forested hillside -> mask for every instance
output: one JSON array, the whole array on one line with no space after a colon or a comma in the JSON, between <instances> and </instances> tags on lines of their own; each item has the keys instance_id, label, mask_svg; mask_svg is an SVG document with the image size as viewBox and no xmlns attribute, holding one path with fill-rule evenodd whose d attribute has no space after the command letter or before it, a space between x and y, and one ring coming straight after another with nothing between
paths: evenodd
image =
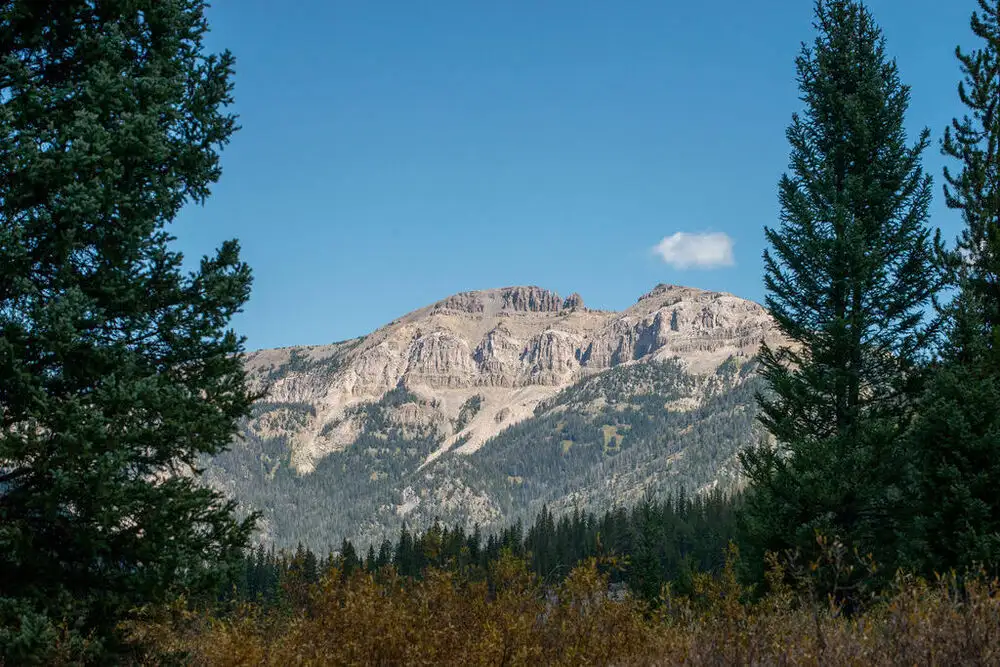
<instances>
[{"instance_id":1,"label":"forested hillside","mask_svg":"<svg viewBox=\"0 0 1000 667\"><path fill-rule=\"evenodd\" d=\"M528 526L519 522L496 533L485 533L476 525L471 532L460 526L434 525L423 533L402 528L398 537L364 549L344 539L336 551L318 553L300 544L295 550L276 550L262 545L249 552L230 586L222 588L221 596L229 601L258 602L269 607L305 603L305 599L292 599L320 582L324 574L335 569L345 580L361 569L373 575L391 568L401 576L420 578L429 570L448 571L467 581L488 581L502 557L523 558L532 573L551 586L561 582L575 567L591 558L599 558L611 584L622 585L654 604L664 586L670 582L678 593L691 594L694 577L699 573L720 573L724 566L727 549L736 536L736 515L740 501L715 491L705 496L690 496L682 492L659 501L647 499L630 508L620 507L600 515L578 511L557 516L545 507Z\"/></svg>"},{"instance_id":2,"label":"forested hillside","mask_svg":"<svg viewBox=\"0 0 1000 667\"><path fill-rule=\"evenodd\" d=\"M475 523L487 531L530 520L545 504L558 514L580 510L600 513L611 507L629 507L647 494L660 497L684 487L694 492L706 488L732 489L739 482L736 451L756 435L754 393L759 387L752 362L739 362L734 357L707 376L690 375L678 362L653 362L624 365L578 382L535 407L534 416L506 429L470 455L451 450L425 463L429 455L441 446L442 437L429 428L393 419L400 410L424 400L402 387L386 393L378 402L353 407L365 424L352 447L327 455L310 474L299 474L289 465L290 447L282 435L266 439L245 430L245 442L211 461L208 474L248 508L263 510L262 541L290 548L300 542L322 552L347 538L363 546L396 534L404 523L412 530L422 531L437 521L471 530ZM310 414L311 405L264 403L255 407L255 421L280 408L283 420Z\"/></svg>"}]
</instances>

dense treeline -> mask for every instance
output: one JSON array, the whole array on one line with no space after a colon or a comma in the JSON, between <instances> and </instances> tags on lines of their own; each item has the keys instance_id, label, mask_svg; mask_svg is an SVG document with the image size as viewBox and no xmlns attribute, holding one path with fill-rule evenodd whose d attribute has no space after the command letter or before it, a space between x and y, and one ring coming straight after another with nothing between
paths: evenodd
<instances>
[{"instance_id":1,"label":"dense treeline","mask_svg":"<svg viewBox=\"0 0 1000 667\"><path fill-rule=\"evenodd\" d=\"M344 579L360 569L375 574L390 567L399 576L419 578L427 571L448 572L466 581L490 580L490 572L504 555L524 560L530 571L544 583L557 584L574 568L594 557L604 563L611 584L621 584L652 603L667 583L683 594L689 592L695 572L721 572L727 547L736 536L736 514L740 498L714 493L692 496L682 493L659 502L649 499L630 509L618 508L599 516L578 511L557 517L545 507L526 530L520 523L486 537L477 529L467 533L461 526L443 527L437 524L423 533L411 533L405 526L394 543L387 540L362 552L346 539L338 551L320 555L301 545L293 551L259 548L248 553L222 597L229 601L259 601L268 606L277 606L319 582L323 573L336 569Z\"/></svg>"}]
</instances>

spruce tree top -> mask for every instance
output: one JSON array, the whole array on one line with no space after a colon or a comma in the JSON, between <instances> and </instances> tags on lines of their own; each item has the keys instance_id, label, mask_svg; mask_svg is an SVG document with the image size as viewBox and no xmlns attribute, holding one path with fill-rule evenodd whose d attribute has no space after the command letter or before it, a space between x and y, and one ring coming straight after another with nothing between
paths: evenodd
<instances>
[{"instance_id":1,"label":"spruce tree top","mask_svg":"<svg viewBox=\"0 0 1000 667\"><path fill-rule=\"evenodd\" d=\"M964 224L951 264L958 284L964 288L965 306L973 309L983 330L976 333L994 346L994 362L1000 362L1000 1L979 0L980 11L973 13L970 23L972 33L982 41L980 47L964 53L960 47L955 50L964 77L958 87L959 98L968 111L961 119L955 119L945 130L942 148L944 154L961 162L961 169L957 174L945 166L944 195L949 207L961 211Z\"/></svg>"},{"instance_id":2,"label":"spruce tree top","mask_svg":"<svg viewBox=\"0 0 1000 667\"><path fill-rule=\"evenodd\" d=\"M804 46L796 62L804 112L794 115L786 136L791 146L790 171L780 181L781 226L764 230L771 248L764 253L766 304L781 329L795 344L790 351L764 350L765 374L779 398L763 401L764 422L781 441L845 433L859 426L867 413L895 411L919 358L925 353L933 329L924 322L924 312L941 283L934 269L933 246L927 224L931 179L922 171L921 155L928 144L927 129L909 146L903 123L909 100L909 88L900 82L896 64L887 58L882 33L863 4L853 0L821 0L815 4L817 37L812 48Z\"/></svg>"}]
</instances>

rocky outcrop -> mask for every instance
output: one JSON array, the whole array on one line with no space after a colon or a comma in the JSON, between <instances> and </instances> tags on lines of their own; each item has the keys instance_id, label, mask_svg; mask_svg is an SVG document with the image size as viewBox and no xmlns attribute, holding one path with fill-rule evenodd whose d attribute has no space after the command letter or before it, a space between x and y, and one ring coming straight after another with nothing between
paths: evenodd
<instances>
[{"instance_id":1,"label":"rocky outcrop","mask_svg":"<svg viewBox=\"0 0 1000 667\"><path fill-rule=\"evenodd\" d=\"M517 287L505 288L500 291L500 299L503 309L518 312L556 312L561 309L562 301L557 293L532 286L530 287Z\"/></svg>"},{"instance_id":2,"label":"rocky outcrop","mask_svg":"<svg viewBox=\"0 0 1000 667\"><path fill-rule=\"evenodd\" d=\"M522 383L550 385L566 384L578 375L580 368L580 345L583 337L567 332L554 329L548 329L532 338L521 357L525 373L521 379Z\"/></svg>"},{"instance_id":3,"label":"rocky outcrop","mask_svg":"<svg viewBox=\"0 0 1000 667\"><path fill-rule=\"evenodd\" d=\"M480 383L487 386L513 386L522 347L511 331L502 325L498 325L487 333L478 344L473 354L473 361L476 363L480 378Z\"/></svg>"},{"instance_id":4,"label":"rocky outcrop","mask_svg":"<svg viewBox=\"0 0 1000 667\"><path fill-rule=\"evenodd\" d=\"M557 293L534 286L518 286L489 290L459 293L434 304L430 307L432 312L451 311L472 314L493 314L498 311L505 312L537 313L558 312L563 306L563 301Z\"/></svg>"},{"instance_id":5,"label":"rocky outcrop","mask_svg":"<svg viewBox=\"0 0 1000 667\"><path fill-rule=\"evenodd\" d=\"M584 309L584 303L582 298L578 293L574 293L567 297L563 303L562 308L566 310L580 310Z\"/></svg>"},{"instance_id":6,"label":"rocky outcrop","mask_svg":"<svg viewBox=\"0 0 1000 667\"><path fill-rule=\"evenodd\" d=\"M485 303L480 292L464 292L449 297L433 305L432 308L435 312L446 311L453 311L473 314L485 312Z\"/></svg>"},{"instance_id":7,"label":"rocky outcrop","mask_svg":"<svg viewBox=\"0 0 1000 667\"><path fill-rule=\"evenodd\" d=\"M760 305L731 295L672 285L659 285L622 313L588 310L577 293L563 300L557 293L531 286L460 293L408 314L365 338L338 345L259 352L252 356L248 367L256 383L273 388L267 402L308 404L312 411L302 418L261 422L259 427L272 435L283 428L296 449L291 459L305 472L327 453L347 446L363 425L346 426L345 415L357 405L375 402L398 386L405 386L439 413L433 418L442 424L456 419L462 403L479 392L485 397L481 415L462 431L463 451L472 451L496 433L528 415L538 402L585 376L623 364L678 358L694 373L710 373L730 356L749 357L756 353L762 341L779 341L773 322ZM410 407L398 414L424 424L431 417Z\"/></svg>"},{"instance_id":8,"label":"rocky outcrop","mask_svg":"<svg viewBox=\"0 0 1000 667\"><path fill-rule=\"evenodd\" d=\"M468 343L450 331L434 331L426 334L419 335L410 343L408 361L404 374L409 381L436 387L466 387L472 383L475 369L475 364Z\"/></svg>"}]
</instances>

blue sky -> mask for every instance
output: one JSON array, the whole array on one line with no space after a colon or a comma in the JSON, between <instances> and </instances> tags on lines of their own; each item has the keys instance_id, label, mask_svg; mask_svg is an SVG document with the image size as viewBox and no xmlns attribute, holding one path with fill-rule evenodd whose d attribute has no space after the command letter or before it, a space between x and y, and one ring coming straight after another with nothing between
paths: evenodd
<instances>
[{"instance_id":1,"label":"blue sky","mask_svg":"<svg viewBox=\"0 0 1000 667\"><path fill-rule=\"evenodd\" d=\"M588 306L621 310L659 282L685 284L762 300L761 261L763 226L777 221L777 182L787 165L786 125L799 106L793 61L803 40L811 41L811 0L719 0L712 2L553 0L468 1L216 0L209 12L211 49L229 48L236 55L236 106L242 129L223 153L223 176L206 206L185 208L172 230L190 261L237 236L255 273L254 294L235 324L252 348L321 343L362 335L404 313L459 291L534 283L566 294L579 291ZM976 0L870 0L869 5L882 27L905 82L913 87L908 129L931 128L934 143L924 162L935 179L933 222L953 238L958 218L942 204L940 134L960 108L955 91L959 75L953 47L975 45L967 24ZM727 235L732 251L708 258L713 268L669 265L655 250L667 237L666 250L691 241L678 233Z\"/></svg>"}]
</instances>

